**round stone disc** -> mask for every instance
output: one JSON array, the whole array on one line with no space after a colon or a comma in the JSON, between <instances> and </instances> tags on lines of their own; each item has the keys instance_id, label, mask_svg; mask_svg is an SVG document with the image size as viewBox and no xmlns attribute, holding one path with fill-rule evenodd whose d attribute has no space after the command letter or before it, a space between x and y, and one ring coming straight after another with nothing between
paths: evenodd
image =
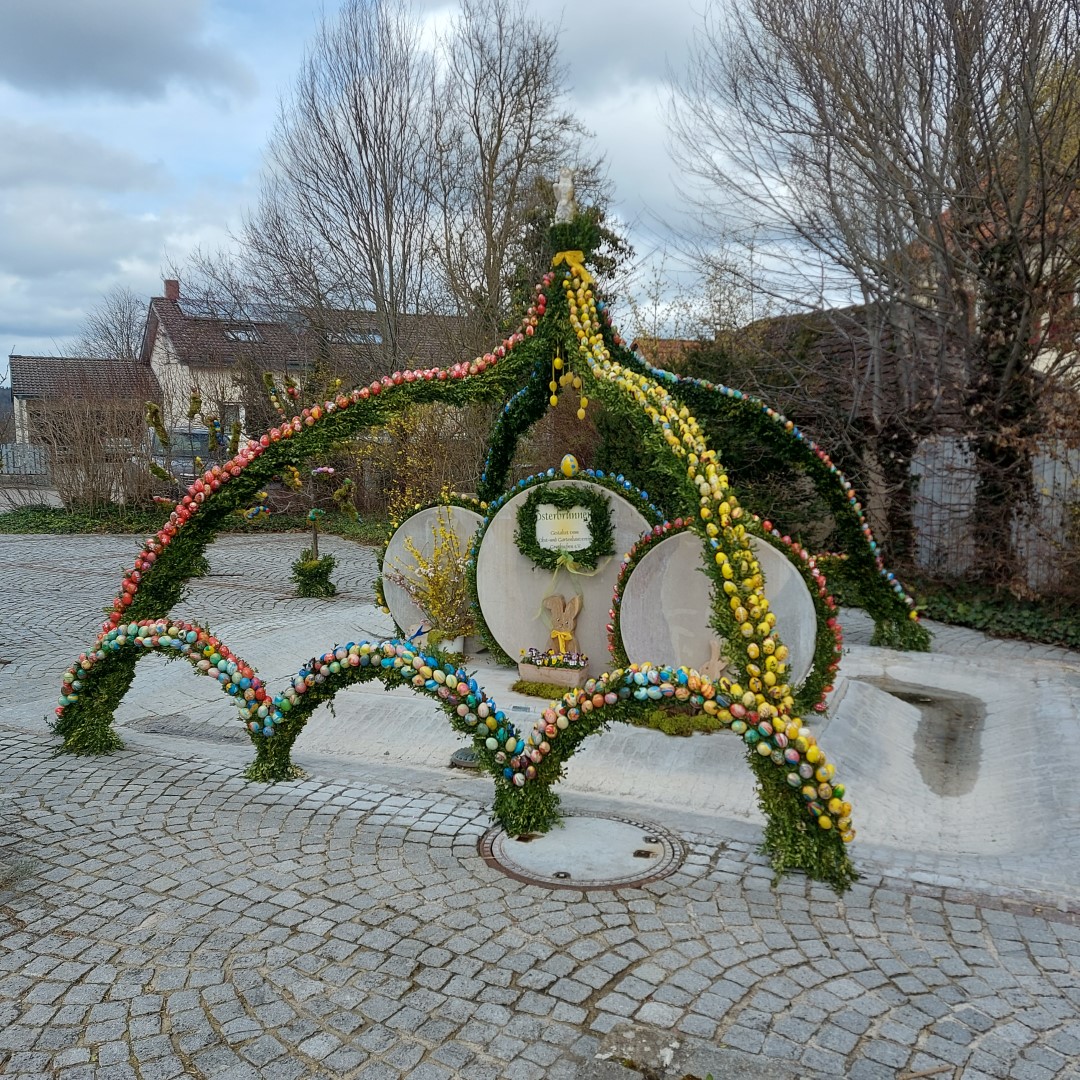
<instances>
[{"instance_id":1,"label":"round stone disc","mask_svg":"<svg viewBox=\"0 0 1080 1080\"><path fill-rule=\"evenodd\" d=\"M624 648L631 663L648 662L701 669L717 654L719 642L709 623L711 615L711 581L704 573L705 545L699 536L691 532L680 532L653 545L631 572L625 584L620 609L620 632ZM810 591L801 575L786 557L771 544L754 536L750 541L765 578L765 593L777 620L777 632L789 651L789 676L792 687L800 685L812 667L817 633L817 614Z\"/></svg>"},{"instance_id":2,"label":"round stone disc","mask_svg":"<svg viewBox=\"0 0 1080 1080\"><path fill-rule=\"evenodd\" d=\"M482 521L481 515L469 509L453 505L430 507L415 513L401 524L391 537L384 555L383 593L392 618L399 629L405 636L411 635L424 621L424 614L413 602L407 590L387 577L386 571L396 567L410 568L416 563L406 546L406 540L411 539L415 547L425 556L431 556L435 541L433 531L438 529L440 514L445 522L449 517L449 524L458 539L462 554L466 553L470 543Z\"/></svg>"},{"instance_id":3,"label":"round stone disc","mask_svg":"<svg viewBox=\"0 0 1080 1080\"><path fill-rule=\"evenodd\" d=\"M543 487L584 487L609 499L615 547L615 555L600 560L595 574L573 574L561 568L557 574L537 566L518 550L515 540L518 509L536 486L515 493L491 518L478 551L476 573L478 604L491 634L503 650L515 661L532 646L542 652L554 647L541 605L546 595L561 594L567 602L579 591L584 602L574 628L580 649L590 658L589 671L595 675L611 667L606 628L613 592L623 556L650 526L630 501L600 485L577 479L552 481Z\"/></svg>"},{"instance_id":4,"label":"round stone disc","mask_svg":"<svg viewBox=\"0 0 1080 1080\"><path fill-rule=\"evenodd\" d=\"M500 827L489 830L479 841L479 852L488 864L519 880L552 888L593 889L613 889L636 886L668 876L680 867L685 858L685 848L678 838L657 825L599 814L576 812L564 815L564 824L545 834L528 834L522 837L510 836Z\"/></svg>"}]
</instances>

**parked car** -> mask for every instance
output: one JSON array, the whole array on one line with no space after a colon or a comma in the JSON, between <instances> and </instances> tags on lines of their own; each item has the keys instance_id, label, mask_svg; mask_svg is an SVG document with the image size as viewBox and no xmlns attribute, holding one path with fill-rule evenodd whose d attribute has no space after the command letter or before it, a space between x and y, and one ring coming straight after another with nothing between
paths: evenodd
<instances>
[{"instance_id":1,"label":"parked car","mask_svg":"<svg viewBox=\"0 0 1080 1080\"><path fill-rule=\"evenodd\" d=\"M168 431L170 446L164 447L156 433L151 430L151 459L182 482L190 483L210 464L209 431L204 427L192 426ZM201 459L202 467L196 468L195 458Z\"/></svg>"}]
</instances>

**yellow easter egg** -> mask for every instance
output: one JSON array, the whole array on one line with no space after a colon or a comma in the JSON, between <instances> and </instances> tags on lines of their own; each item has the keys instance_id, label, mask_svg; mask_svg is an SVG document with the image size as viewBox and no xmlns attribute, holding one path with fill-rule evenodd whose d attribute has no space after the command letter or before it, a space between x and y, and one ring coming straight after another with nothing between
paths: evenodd
<instances>
[{"instance_id":1,"label":"yellow easter egg","mask_svg":"<svg viewBox=\"0 0 1080 1080\"><path fill-rule=\"evenodd\" d=\"M566 454L562 459L560 465L560 469L563 475L569 478L575 476L579 470L579 464L575 456L571 454Z\"/></svg>"}]
</instances>

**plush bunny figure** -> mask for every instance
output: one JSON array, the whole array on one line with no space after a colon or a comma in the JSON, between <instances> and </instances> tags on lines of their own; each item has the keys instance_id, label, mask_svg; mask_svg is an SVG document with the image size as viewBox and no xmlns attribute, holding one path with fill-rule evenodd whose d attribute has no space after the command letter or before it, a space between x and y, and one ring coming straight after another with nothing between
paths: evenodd
<instances>
[{"instance_id":1,"label":"plush bunny figure","mask_svg":"<svg viewBox=\"0 0 1080 1080\"><path fill-rule=\"evenodd\" d=\"M551 619L551 637L555 651L563 653L579 653L580 648L575 635L575 625L582 606L582 599L580 595L574 595L567 604L561 595L554 594L545 598L542 605Z\"/></svg>"},{"instance_id":2,"label":"plush bunny figure","mask_svg":"<svg viewBox=\"0 0 1080 1080\"><path fill-rule=\"evenodd\" d=\"M721 647L722 643L713 637L710 641L710 658L699 668L699 673L707 678L713 683L717 683L728 667L728 662L721 657Z\"/></svg>"}]
</instances>

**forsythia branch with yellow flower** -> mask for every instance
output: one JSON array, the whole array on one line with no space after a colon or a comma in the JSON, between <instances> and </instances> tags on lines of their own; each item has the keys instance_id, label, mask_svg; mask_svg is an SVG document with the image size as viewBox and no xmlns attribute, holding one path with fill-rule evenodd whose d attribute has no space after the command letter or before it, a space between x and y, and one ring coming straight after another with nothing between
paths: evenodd
<instances>
[{"instance_id":1,"label":"forsythia branch with yellow flower","mask_svg":"<svg viewBox=\"0 0 1080 1080\"><path fill-rule=\"evenodd\" d=\"M451 525L449 512L441 507L431 531L433 541L429 555L419 549L411 537L405 539L405 547L412 559L412 564L407 566L396 563L385 576L405 590L430 624L429 630L436 630L445 638L465 636L474 632L474 619L466 590L466 573L467 555Z\"/></svg>"}]
</instances>

